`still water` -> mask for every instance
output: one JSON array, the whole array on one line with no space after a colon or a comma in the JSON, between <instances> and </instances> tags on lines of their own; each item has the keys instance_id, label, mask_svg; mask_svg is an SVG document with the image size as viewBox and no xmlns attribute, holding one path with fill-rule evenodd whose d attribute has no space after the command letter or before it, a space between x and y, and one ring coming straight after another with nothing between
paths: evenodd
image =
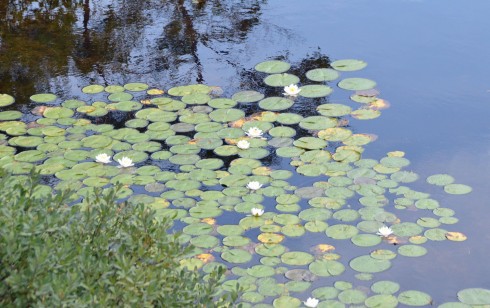
<instances>
[{"instance_id":1,"label":"still water","mask_svg":"<svg viewBox=\"0 0 490 308\"><path fill-rule=\"evenodd\" d=\"M356 74L377 81L377 88L391 105L379 118L369 121L356 121L353 125L357 131L378 135L378 140L367 146L362 158L378 159L390 151L404 151L411 162L409 169L419 174L420 178L413 188L428 192L444 206L455 210L460 221L451 228L467 235L469 239L463 242L433 242L425 247L430 251L427 255L406 261L396 260L392 269L375 275L376 279L396 280L404 290L414 289L429 292L436 304L456 300L456 293L461 289L473 287L490 288L490 230L489 226L490 138L490 57L489 22L490 2L486 0L461 1L453 0L364 0L252 1L84 1L76 4L14 1L0 0L0 93L9 93L17 98L16 109L29 112L29 96L35 93L50 92L65 98L82 97L81 88L92 83L107 85L139 81L167 89L173 86L195 83L221 86L227 98L237 91L252 89L260 82L253 69L258 62L270 59L280 59L291 63L297 68L310 69L307 64L324 63L346 58L363 59L369 66ZM470 195L450 196L424 183L423 179L435 173L448 173L455 177L457 182L469 185L474 189ZM336 102L345 99L334 92L329 101ZM299 248L308 249L308 240Z\"/></svg>"}]
</instances>

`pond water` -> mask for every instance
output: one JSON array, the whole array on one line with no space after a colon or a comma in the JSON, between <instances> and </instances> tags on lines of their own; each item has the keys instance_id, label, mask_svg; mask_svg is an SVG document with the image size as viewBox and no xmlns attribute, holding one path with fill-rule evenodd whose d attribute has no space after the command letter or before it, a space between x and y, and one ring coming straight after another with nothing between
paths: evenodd
<instances>
[{"instance_id":1,"label":"pond water","mask_svg":"<svg viewBox=\"0 0 490 308\"><path fill-rule=\"evenodd\" d=\"M201 83L222 88L226 98L241 90L257 90L269 96L282 94L282 88L269 88L262 83L263 73L255 72L254 67L259 62L275 59L292 63L291 73L302 76L310 69L323 67L338 59L358 59L368 62L367 67L359 71L341 73L341 77L360 77L375 80L381 97L390 102L390 108L383 110L380 117L367 121L351 119L348 127L355 133L376 134L377 140L365 146L361 157L379 160L391 151L403 151L411 164L404 169L419 174L419 180L406 186L428 193L444 207L455 210L459 223L440 227L463 233L469 238L464 242L430 241L423 245L429 253L419 258L397 257L388 271L375 273L372 281L357 280L350 268L341 276L317 280L304 292L291 292L291 296L304 300L318 287L331 286L335 280L349 281L361 290L379 280L391 280L400 283L401 291L418 290L430 294L434 304L457 301L457 291L468 288L490 288L490 266L487 261L490 250L489 212L488 208L490 173L490 129L487 118L490 113L490 43L488 39L490 2L485 0L467 2L452 0L371 0L335 1L311 0L306 3L288 0L276 1L99 1L50 7L43 1L29 3L1 0L0 16L7 17L0 25L0 92L15 96L16 103L1 110L19 110L28 115L35 105L28 98L35 93L54 93L62 99L88 99L82 88L90 84L108 85L141 82L166 90L179 85ZM291 250L309 251L312 246L322 243L334 245L343 263L374 249L393 249L392 245L382 243L375 247L359 248L344 240L333 240L320 233L306 233L305 237L287 239L283 244ZM452 174L456 181L473 187L471 194L450 195L424 181L428 176L442 173ZM335 89L327 101L355 106L349 99L349 92L335 88L336 81L328 84ZM288 182L298 187L309 187L322 178L295 176ZM277 169L294 170L287 159L276 158L263 163ZM235 224L245 215L227 211L219 220L221 224ZM307 116L315 113L303 98L291 111ZM426 214L404 211L402 221L413 221ZM118 114L97 124L117 122L122 123L130 117ZM246 233L253 241L261 233L256 229ZM274 211L274 202L266 198L266 211ZM260 109L245 105L247 115ZM255 256L249 267L259 263L259 257ZM265 298L266 303L272 303L274 296ZM25 116L32 122L34 116Z\"/></svg>"}]
</instances>

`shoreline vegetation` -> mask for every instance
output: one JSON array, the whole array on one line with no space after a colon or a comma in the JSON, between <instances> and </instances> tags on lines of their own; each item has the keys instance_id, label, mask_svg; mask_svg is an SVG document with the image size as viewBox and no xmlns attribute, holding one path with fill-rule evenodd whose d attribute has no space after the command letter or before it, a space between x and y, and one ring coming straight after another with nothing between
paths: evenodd
<instances>
[{"instance_id":1,"label":"shoreline vegetation","mask_svg":"<svg viewBox=\"0 0 490 308\"><path fill-rule=\"evenodd\" d=\"M179 233L168 234L172 222L169 218L156 219L154 210L150 210L142 205L133 206L126 203L116 203L116 192L121 187L116 187L103 194L98 188L85 209L81 205L68 206L72 192L67 191L60 194L38 197L36 193L39 186L39 175L33 172L28 176L12 176L0 169L0 205L0 277L0 307L54 307L69 306L86 307L136 306L183 307L231 307L238 296L238 292L221 292L219 288L224 279L224 267L216 267L203 273L180 263L194 248L190 245L184 245L179 242Z\"/></svg>"}]
</instances>

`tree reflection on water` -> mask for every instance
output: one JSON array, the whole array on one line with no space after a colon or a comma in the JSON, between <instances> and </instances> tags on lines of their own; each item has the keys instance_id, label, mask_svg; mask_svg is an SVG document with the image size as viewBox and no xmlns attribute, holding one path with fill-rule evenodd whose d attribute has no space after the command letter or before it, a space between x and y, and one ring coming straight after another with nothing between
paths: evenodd
<instances>
[{"instance_id":1,"label":"tree reflection on water","mask_svg":"<svg viewBox=\"0 0 490 308\"><path fill-rule=\"evenodd\" d=\"M88 83L119 84L137 80L158 84L165 82L171 85L194 83L206 83L206 74L220 74L209 67L218 61L227 71L240 78L242 85L254 85L241 61L248 51L246 43L254 29L261 26L261 12L266 0L218 1L189 1L179 0L169 1L113 0L95 1L85 0L81 1L42 0L36 1L0 0L0 15L4 20L0 27L0 93L8 93L15 96L20 103L27 102L30 95L40 92L52 92L67 96ZM278 37L286 42L289 34L285 29L264 25L263 34L269 38ZM324 54L320 58L328 59Z\"/></svg>"}]
</instances>

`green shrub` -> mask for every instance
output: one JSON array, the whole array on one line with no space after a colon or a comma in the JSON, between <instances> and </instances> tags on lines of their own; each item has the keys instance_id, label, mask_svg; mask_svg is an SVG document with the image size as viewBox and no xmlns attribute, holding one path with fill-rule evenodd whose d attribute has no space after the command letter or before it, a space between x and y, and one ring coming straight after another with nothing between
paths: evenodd
<instances>
[{"instance_id":1,"label":"green shrub","mask_svg":"<svg viewBox=\"0 0 490 308\"><path fill-rule=\"evenodd\" d=\"M153 212L142 206L132 206L115 203L115 190L102 197L98 195L87 203L91 205L83 210L78 206L67 206L70 192L38 199L32 197L39 184L38 176L34 174L19 183L19 178L0 174L0 267L0 306L30 307L34 306L55 307L62 306L77 307L146 306L169 307L229 307L236 298L237 294L217 293L224 274L221 268L204 277L201 272L186 270L179 266L179 261L193 249L179 243L177 235L168 235L169 220L157 221Z\"/></svg>"}]
</instances>

